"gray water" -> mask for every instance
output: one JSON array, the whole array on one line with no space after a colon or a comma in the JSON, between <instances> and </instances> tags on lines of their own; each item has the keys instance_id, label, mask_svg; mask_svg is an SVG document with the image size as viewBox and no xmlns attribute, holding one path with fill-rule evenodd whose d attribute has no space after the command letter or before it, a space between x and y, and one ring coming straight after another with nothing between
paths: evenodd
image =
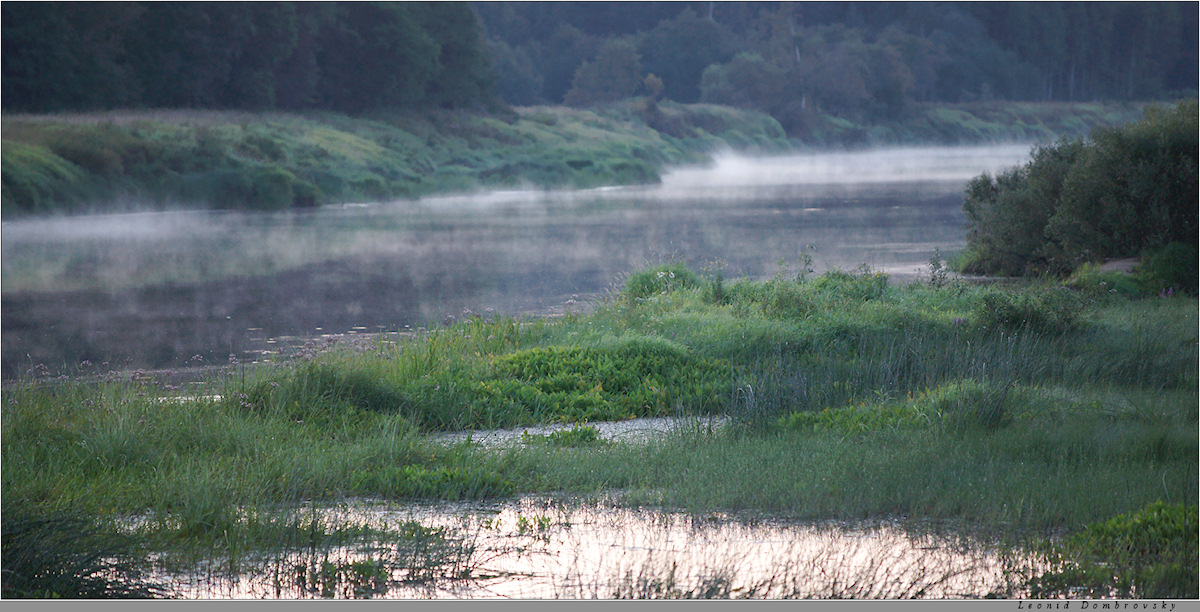
<instances>
[{"instance_id":1,"label":"gray water","mask_svg":"<svg viewBox=\"0 0 1200 612\"><path fill-rule=\"evenodd\" d=\"M785 260L795 271L799 256L811 255L818 271L867 265L901 279L918 277L936 249L948 254L964 246L963 188L973 176L996 172L1028 160L1029 145L938 147L799 155L757 159L727 155L704 167L679 169L665 175L660 185L573 191L506 191L406 201L366 203L268 214L222 211L143 213L7 221L2 224L2 351L0 369L5 379L30 372L75 373L84 363L97 370L168 369L266 357L312 337L394 332L434 325L464 314L553 315L602 297L632 271L658 262L681 260L698 270L722 268L726 278L771 276Z\"/></svg>"}]
</instances>

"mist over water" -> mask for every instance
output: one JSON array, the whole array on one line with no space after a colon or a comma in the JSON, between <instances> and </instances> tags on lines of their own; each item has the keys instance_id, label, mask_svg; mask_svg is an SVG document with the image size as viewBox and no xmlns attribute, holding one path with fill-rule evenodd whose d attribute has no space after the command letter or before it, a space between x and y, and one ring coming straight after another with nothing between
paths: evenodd
<instances>
[{"instance_id":1,"label":"mist over water","mask_svg":"<svg viewBox=\"0 0 1200 612\"><path fill-rule=\"evenodd\" d=\"M795 268L797 255L811 253L818 270L866 265L897 275L916 275L936 248L947 254L963 247L962 190L969 179L1028 161L1029 145L908 148L753 158L721 154L709 166L679 169L664 175L661 185L572 191L517 190L275 213L171 212L18 220L2 224L3 376L9 379L43 363L53 372L72 372L85 360L117 369L182 367L198 354L208 363L226 362L230 353L245 358L281 350L286 338L398 330L432 325L462 313L553 314L601 296L630 272L661 261L681 259L697 269L722 265L726 276L770 277L785 259Z\"/></svg>"}]
</instances>

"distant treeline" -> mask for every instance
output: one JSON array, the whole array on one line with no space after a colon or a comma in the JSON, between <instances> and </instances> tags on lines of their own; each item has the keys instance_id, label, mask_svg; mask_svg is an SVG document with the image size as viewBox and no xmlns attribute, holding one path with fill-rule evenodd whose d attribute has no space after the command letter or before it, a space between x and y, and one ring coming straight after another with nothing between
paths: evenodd
<instances>
[{"instance_id":1,"label":"distant treeline","mask_svg":"<svg viewBox=\"0 0 1200 612\"><path fill-rule=\"evenodd\" d=\"M634 95L660 96L679 102L712 102L769 112L792 134L803 134L806 123L819 113L859 120L898 118L914 103L957 103L993 100L1034 101L1152 100L1194 97L1198 82L1198 10L1195 2L528 2L480 2L473 5L483 24L497 76L497 92L507 103L521 105L564 103L584 106Z\"/></svg>"},{"instance_id":2,"label":"distant treeline","mask_svg":"<svg viewBox=\"0 0 1200 612\"><path fill-rule=\"evenodd\" d=\"M363 3L301 2L3 2L2 109L35 112L124 108L284 109L321 109L355 112L384 107L461 107L490 102L491 75L478 22L469 4L434 2Z\"/></svg>"},{"instance_id":3,"label":"distant treeline","mask_svg":"<svg viewBox=\"0 0 1200 612\"><path fill-rule=\"evenodd\" d=\"M493 106L499 99L512 105L562 104L589 106L632 97L726 104L770 113L792 135L803 136L817 117L847 118L856 122L899 119L916 103L1178 99L1195 95L1198 82L1198 9L1192 2L399 2L3 2L2 104L5 111L82 111L120 108L323 109L354 113L382 108Z\"/></svg>"}]
</instances>

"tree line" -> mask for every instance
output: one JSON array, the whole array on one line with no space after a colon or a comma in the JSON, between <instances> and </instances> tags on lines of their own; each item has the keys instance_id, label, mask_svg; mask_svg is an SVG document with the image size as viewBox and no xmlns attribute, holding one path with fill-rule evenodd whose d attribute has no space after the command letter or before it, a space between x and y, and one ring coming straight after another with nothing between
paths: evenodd
<instances>
[{"instance_id":1,"label":"tree line","mask_svg":"<svg viewBox=\"0 0 1200 612\"><path fill-rule=\"evenodd\" d=\"M661 96L681 103L712 102L767 111L793 133L815 112L857 119L895 118L919 102L1144 100L1195 95L1197 84L1197 4L1158 2L622 2L604 3L482 2L474 5L486 32L488 48L496 69L498 94L509 104L595 104L635 94ZM649 74L662 83L659 95L645 83Z\"/></svg>"},{"instance_id":2,"label":"tree line","mask_svg":"<svg viewBox=\"0 0 1200 612\"><path fill-rule=\"evenodd\" d=\"M1197 4L1184 2L419 2L3 2L2 104L5 111L49 111L127 108L324 109L354 113L380 108L563 104L589 106L637 96L687 103L712 102L767 112L794 134L817 114L863 121L900 118L915 104L997 100L1028 101L1146 100L1194 96L1197 85Z\"/></svg>"},{"instance_id":3,"label":"tree line","mask_svg":"<svg viewBox=\"0 0 1200 612\"><path fill-rule=\"evenodd\" d=\"M478 21L466 3L419 2L371 3L325 2L3 2L2 105L5 111L95 110L116 108L325 109L352 113L382 107L459 107L490 103L492 75Z\"/></svg>"}]
</instances>

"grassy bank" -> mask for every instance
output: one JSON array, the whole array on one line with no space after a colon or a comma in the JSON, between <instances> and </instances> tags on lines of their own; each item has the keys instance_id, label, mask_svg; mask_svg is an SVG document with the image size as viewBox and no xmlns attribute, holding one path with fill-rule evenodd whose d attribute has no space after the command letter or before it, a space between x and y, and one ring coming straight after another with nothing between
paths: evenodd
<instances>
[{"instance_id":1,"label":"grassy bank","mask_svg":"<svg viewBox=\"0 0 1200 612\"><path fill-rule=\"evenodd\" d=\"M917 107L901 118L882 124L856 124L832 115L817 115L798 133L785 135L778 122L763 114L713 105L648 104L636 99L595 111L551 107L519 108L500 116L466 112L384 113L359 118L329 113L286 114L200 111L123 111L80 115L8 116L3 119L3 216L155 208L231 208L273 210L331 203L413 198L429 194L516 187L584 187L655 182L672 165L701 162L716 149L779 153L792 149L925 143L943 144L1006 141L1046 141L1087 132L1091 127L1121 124L1139 115L1138 106L1111 104L983 104Z\"/></svg>"},{"instance_id":2,"label":"grassy bank","mask_svg":"<svg viewBox=\"0 0 1200 612\"><path fill-rule=\"evenodd\" d=\"M670 134L653 131L626 108L595 112L555 107L520 109L498 116L464 112L394 113L357 118L329 113L287 115L205 111L121 112L82 115L12 116L3 120L3 215L98 209L185 207L275 209L331 203L419 197L426 194L509 187L585 187L656 182L667 165L698 162L717 147L776 152L788 148L779 124L764 115L707 105L663 105L661 114L672 127Z\"/></svg>"},{"instance_id":3,"label":"grassy bank","mask_svg":"<svg viewBox=\"0 0 1200 612\"><path fill-rule=\"evenodd\" d=\"M800 147L817 148L928 144L947 145L998 142L1052 142L1065 137L1084 137L1092 128L1118 126L1139 118L1145 103L1048 103L1020 102L973 102L960 104L916 104L893 118L869 122L854 121L833 113L811 113L798 125L790 127L789 138Z\"/></svg>"},{"instance_id":4,"label":"grassy bank","mask_svg":"<svg viewBox=\"0 0 1200 612\"><path fill-rule=\"evenodd\" d=\"M749 510L809 519L893 516L960 521L1013 536L1070 532L1158 502L1193 504L1198 493L1197 301L1186 297L1084 291L1040 282L1018 287L967 286L942 277L902 287L867 269L808 277L802 261L799 276L785 271L769 282L723 281L717 271L696 272L672 263L637 273L591 313L554 320L470 319L393 344L369 340L307 348L283 362L229 372L202 391L175 389L144 376L104 383L29 380L5 389L3 404L3 494L5 506L47 514L70 510L112 525L140 515L139 538L152 548L190 554L235 554L302 541L320 528L281 518L277 508L361 496L401 499L477 499L543 492L622 492L623 500L696 511ZM603 442L582 426L575 431L502 448L438 442L430 433L467 428L689 414L727 414L731 425L715 431L696 429L645 445Z\"/></svg>"}]
</instances>

